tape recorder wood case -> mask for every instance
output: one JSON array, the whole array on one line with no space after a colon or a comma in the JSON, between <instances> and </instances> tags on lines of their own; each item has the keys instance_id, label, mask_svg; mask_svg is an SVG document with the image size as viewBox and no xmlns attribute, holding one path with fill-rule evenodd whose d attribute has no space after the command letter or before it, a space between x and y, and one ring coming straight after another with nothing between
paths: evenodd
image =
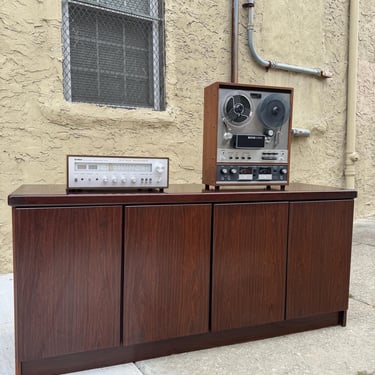
<instances>
[{"instance_id":1,"label":"tape recorder wood case","mask_svg":"<svg viewBox=\"0 0 375 375\"><path fill-rule=\"evenodd\" d=\"M204 89L204 121L202 181L207 189L211 186L219 187L229 185L280 185L283 190L289 182L291 129L292 122L293 88L262 86L216 82Z\"/></svg>"}]
</instances>

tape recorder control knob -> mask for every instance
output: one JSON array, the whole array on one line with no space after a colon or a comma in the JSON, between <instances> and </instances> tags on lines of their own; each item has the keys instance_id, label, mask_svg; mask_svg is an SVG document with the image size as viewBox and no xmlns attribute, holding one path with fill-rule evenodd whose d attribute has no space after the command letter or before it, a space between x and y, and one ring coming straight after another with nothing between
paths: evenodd
<instances>
[{"instance_id":1,"label":"tape recorder control knob","mask_svg":"<svg viewBox=\"0 0 375 375\"><path fill-rule=\"evenodd\" d=\"M265 130L264 134L269 137L272 137L274 134L274 130L270 129L266 129L268 130Z\"/></svg>"},{"instance_id":2,"label":"tape recorder control knob","mask_svg":"<svg viewBox=\"0 0 375 375\"><path fill-rule=\"evenodd\" d=\"M130 179L131 183L134 184L138 181L137 180L135 176L132 176Z\"/></svg>"},{"instance_id":3,"label":"tape recorder control knob","mask_svg":"<svg viewBox=\"0 0 375 375\"><path fill-rule=\"evenodd\" d=\"M117 183L117 179L114 175L112 178L112 183Z\"/></svg>"},{"instance_id":4,"label":"tape recorder control knob","mask_svg":"<svg viewBox=\"0 0 375 375\"><path fill-rule=\"evenodd\" d=\"M222 174L228 174L228 169L226 168L222 168L221 171Z\"/></svg>"},{"instance_id":5,"label":"tape recorder control knob","mask_svg":"<svg viewBox=\"0 0 375 375\"><path fill-rule=\"evenodd\" d=\"M231 169L230 170L231 175L232 174L236 174L237 173L237 169L233 168Z\"/></svg>"},{"instance_id":6,"label":"tape recorder control knob","mask_svg":"<svg viewBox=\"0 0 375 375\"><path fill-rule=\"evenodd\" d=\"M281 174L286 175L287 173L287 169L286 168L282 168L280 171Z\"/></svg>"},{"instance_id":7,"label":"tape recorder control knob","mask_svg":"<svg viewBox=\"0 0 375 375\"><path fill-rule=\"evenodd\" d=\"M105 175L103 178L103 183L107 183L108 181L108 179Z\"/></svg>"}]
</instances>

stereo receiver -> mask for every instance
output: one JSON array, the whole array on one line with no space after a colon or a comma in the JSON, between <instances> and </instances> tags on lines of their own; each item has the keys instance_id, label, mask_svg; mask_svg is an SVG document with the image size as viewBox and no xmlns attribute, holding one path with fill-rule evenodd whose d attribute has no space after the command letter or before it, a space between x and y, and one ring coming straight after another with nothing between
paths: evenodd
<instances>
[{"instance_id":1,"label":"stereo receiver","mask_svg":"<svg viewBox=\"0 0 375 375\"><path fill-rule=\"evenodd\" d=\"M168 187L169 169L169 158L127 157L103 156L89 156L67 155L67 191L80 190L100 190L157 189L162 190Z\"/></svg>"},{"instance_id":2,"label":"stereo receiver","mask_svg":"<svg viewBox=\"0 0 375 375\"><path fill-rule=\"evenodd\" d=\"M292 110L293 88L248 85L233 83L223 83L217 82L205 88L204 93L203 163L202 181L208 189L210 185L216 188L227 185L280 185L283 190L289 181L290 146L292 122Z\"/></svg>"}]
</instances>

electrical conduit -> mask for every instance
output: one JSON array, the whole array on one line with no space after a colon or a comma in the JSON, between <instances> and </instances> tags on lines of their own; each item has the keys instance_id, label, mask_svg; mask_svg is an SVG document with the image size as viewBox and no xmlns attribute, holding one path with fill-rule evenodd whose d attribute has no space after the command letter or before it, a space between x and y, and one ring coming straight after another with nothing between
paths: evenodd
<instances>
[{"instance_id":1,"label":"electrical conduit","mask_svg":"<svg viewBox=\"0 0 375 375\"><path fill-rule=\"evenodd\" d=\"M268 69L279 69L298 73L302 73L316 76L324 78L332 78L332 73L328 71L317 68L309 68L288 64L281 63L263 59L256 51L254 45L254 0L248 0L248 2L243 5L244 8L248 8L249 16L247 32L248 34L248 42L250 53L255 61L260 65Z\"/></svg>"}]
</instances>

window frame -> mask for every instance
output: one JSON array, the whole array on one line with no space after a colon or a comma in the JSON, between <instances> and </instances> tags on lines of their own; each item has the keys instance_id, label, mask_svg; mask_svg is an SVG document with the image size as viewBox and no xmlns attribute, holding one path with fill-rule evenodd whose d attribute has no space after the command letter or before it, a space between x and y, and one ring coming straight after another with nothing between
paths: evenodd
<instances>
[{"instance_id":1,"label":"window frame","mask_svg":"<svg viewBox=\"0 0 375 375\"><path fill-rule=\"evenodd\" d=\"M149 108L158 111L165 110L165 58L164 17L164 7L163 0L148 0L150 5L150 15L143 14L108 8L100 5L93 4L84 0L62 0L62 25L61 29L63 56L63 90L64 98L70 102L82 102L112 107L132 108ZM114 104L76 100L73 101L72 96L71 52L71 47L69 5L71 4L98 10L107 14L114 14L126 17L132 19L137 19L151 23L152 31L151 37L152 43L149 49L149 53L152 57L150 62L151 66L152 74L148 81L150 85L153 89L152 93L153 99L153 106L140 106L128 104Z\"/></svg>"}]
</instances>

